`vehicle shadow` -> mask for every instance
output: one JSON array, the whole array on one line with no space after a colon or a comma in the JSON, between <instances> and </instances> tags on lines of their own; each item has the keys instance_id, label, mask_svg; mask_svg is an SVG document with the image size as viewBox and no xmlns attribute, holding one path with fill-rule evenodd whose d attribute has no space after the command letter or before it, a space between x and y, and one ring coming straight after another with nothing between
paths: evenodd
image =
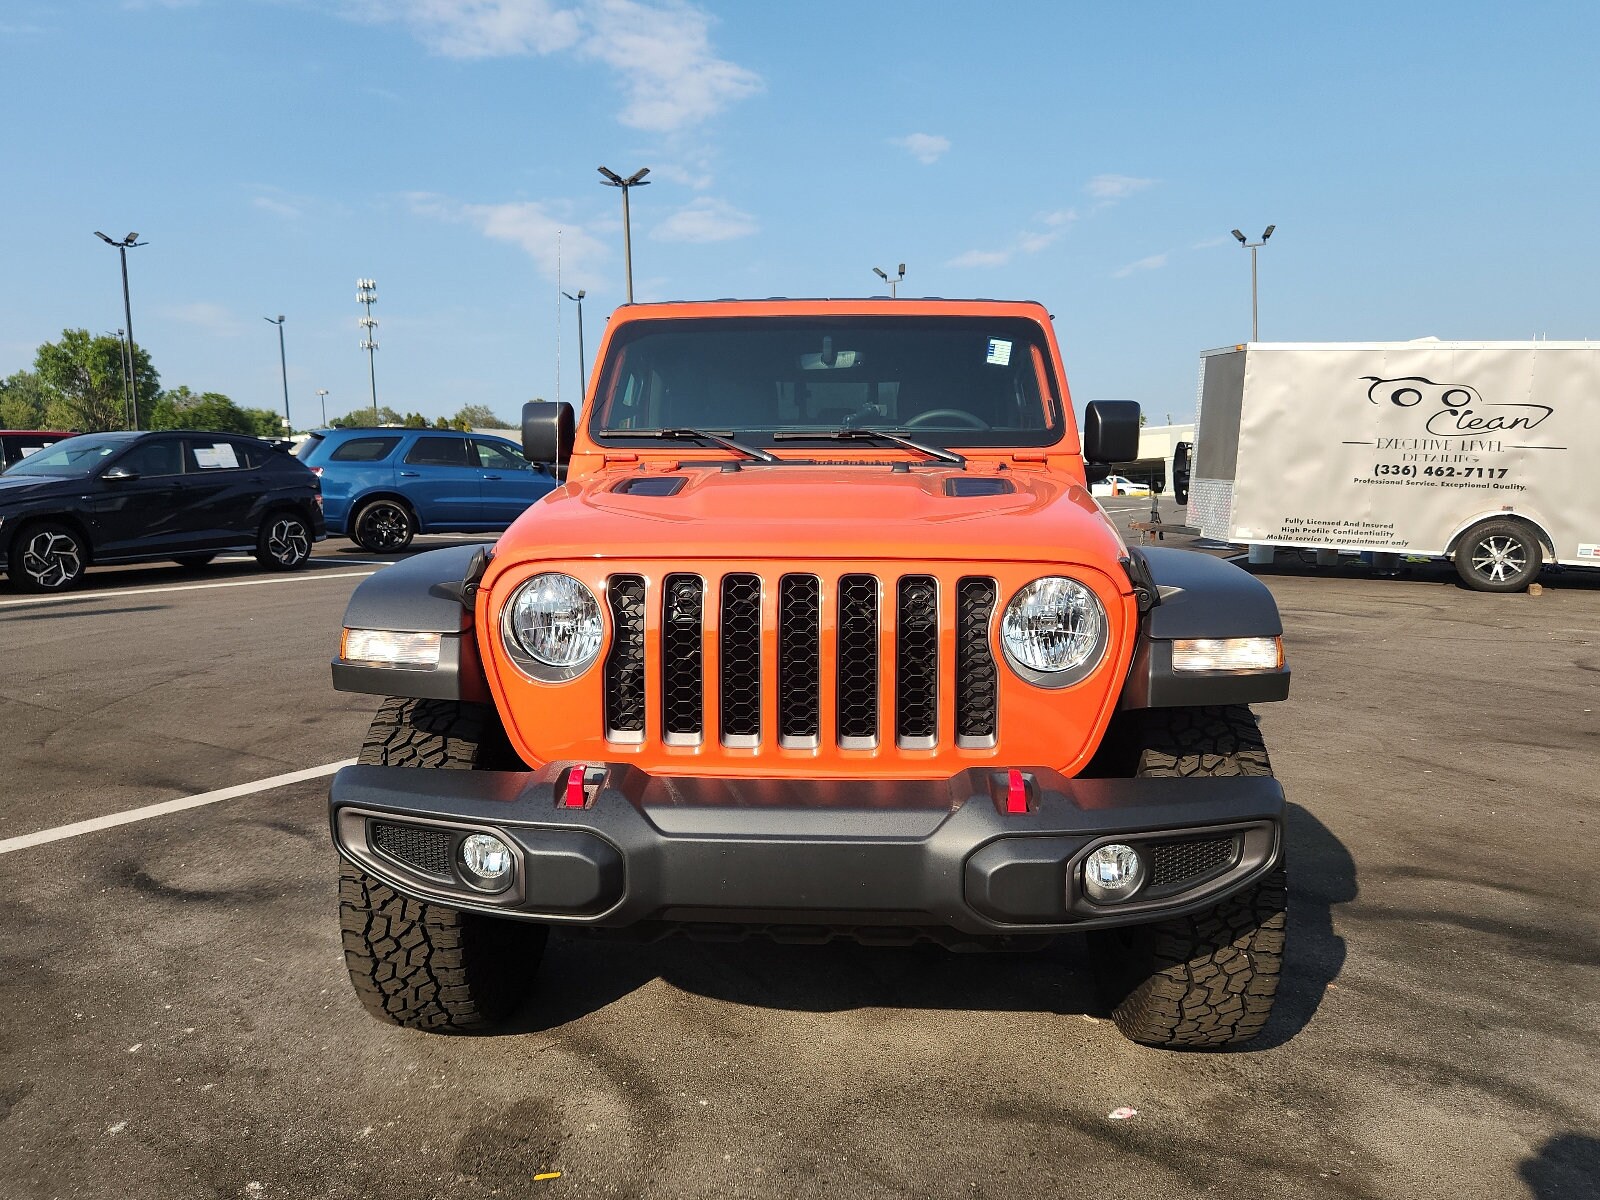
<instances>
[{"instance_id":1,"label":"vehicle shadow","mask_svg":"<svg viewBox=\"0 0 1600 1200\"><path fill-rule=\"evenodd\" d=\"M1247 564L1242 557L1238 560L1240 566L1259 577L1285 577L1359 579L1377 582L1404 582L1442 586L1464 591L1474 591L1460 577L1451 563L1437 560L1413 563L1403 561L1389 569L1352 559L1344 559L1336 566L1317 566L1312 552L1279 552L1272 564ZM1543 588L1555 590L1600 590L1600 571L1578 567L1547 566L1535 580Z\"/></svg>"},{"instance_id":2,"label":"vehicle shadow","mask_svg":"<svg viewBox=\"0 0 1600 1200\"><path fill-rule=\"evenodd\" d=\"M1521 1162L1518 1172L1535 1200L1559 1200L1600 1194L1600 1138L1574 1133L1565 1133L1550 1138L1539 1148L1538 1152Z\"/></svg>"},{"instance_id":3,"label":"vehicle shadow","mask_svg":"<svg viewBox=\"0 0 1600 1200\"><path fill-rule=\"evenodd\" d=\"M819 945L780 944L759 936L736 942L703 942L676 935L648 944L557 932L549 943L540 978L562 982L539 991L504 1033L547 1031L609 1005L657 978L691 994L752 1007L820 1013L879 1008L1104 1015L1082 936L1066 936L1037 951L963 954L925 943L902 947L869 946L838 940ZM1344 966L1345 944L1332 930L1332 906L1354 899L1357 889L1354 859L1331 831L1302 807L1290 805L1287 854L1291 864L1289 949L1275 1013L1262 1037L1242 1050L1272 1049L1288 1042L1313 1019L1327 988Z\"/></svg>"}]
</instances>

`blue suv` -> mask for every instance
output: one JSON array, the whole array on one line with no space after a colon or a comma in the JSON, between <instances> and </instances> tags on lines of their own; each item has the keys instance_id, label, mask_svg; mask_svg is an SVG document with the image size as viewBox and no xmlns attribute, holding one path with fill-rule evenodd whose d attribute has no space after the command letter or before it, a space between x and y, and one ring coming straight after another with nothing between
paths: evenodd
<instances>
[{"instance_id":1,"label":"blue suv","mask_svg":"<svg viewBox=\"0 0 1600 1200\"><path fill-rule=\"evenodd\" d=\"M504 438L440 430L370 428L321 430L313 433L296 449L297 458L320 477L328 533L347 536L368 551L397 551L408 545L421 532L497 532L505 529L530 505L556 486L553 476L523 459L520 447Z\"/></svg>"}]
</instances>

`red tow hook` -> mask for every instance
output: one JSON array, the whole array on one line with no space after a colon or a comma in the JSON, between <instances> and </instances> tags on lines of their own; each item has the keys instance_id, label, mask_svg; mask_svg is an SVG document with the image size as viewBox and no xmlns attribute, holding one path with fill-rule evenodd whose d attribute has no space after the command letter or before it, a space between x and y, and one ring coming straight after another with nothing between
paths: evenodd
<instances>
[{"instance_id":1,"label":"red tow hook","mask_svg":"<svg viewBox=\"0 0 1600 1200\"><path fill-rule=\"evenodd\" d=\"M563 803L563 807L570 808L585 808L587 798L585 788L585 768L581 766L573 766L568 772L566 782Z\"/></svg>"},{"instance_id":2,"label":"red tow hook","mask_svg":"<svg viewBox=\"0 0 1600 1200\"><path fill-rule=\"evenodd\" d=\"M1029 810L1026 782L1023 774L1019 769L1013 768L1008 770L1006 805L1006 813L1011 814L1026 814Z\"/></svg>"},{"instance_id":3,"label":"red tow hook","mask_svg":"<svg viewBox=\"0 0 1600 1200\"><path fill-rule=\"evenodd\" d=\"M606 769L577 765L568 768L563 781L557 788L557 807L569 809L583 809L591 806L596 795L606 778Z\"/></svg>"}]
</instances>

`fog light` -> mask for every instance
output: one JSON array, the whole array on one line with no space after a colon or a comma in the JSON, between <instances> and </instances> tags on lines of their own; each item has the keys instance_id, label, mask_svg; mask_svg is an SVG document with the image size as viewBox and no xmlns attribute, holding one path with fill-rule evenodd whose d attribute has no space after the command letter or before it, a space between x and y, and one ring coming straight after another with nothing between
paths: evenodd
<instances>
[{"instance_id":1,"label":"fog light","mask_svg":"<svg viewBox=\"0 0 1600 1200\"><path fill-rule=\"evenodd\" d=\"M506 844L498 838L488 834L474 833L464 839L460 847L461 862L472 881L495 890L509 883L513 862L512 852Z\"/></svg>"},{"instance_id":2,"label":"fog light","mask_svg":"<svg viewBox=\"0 0 1600 1200\"><path fill-rule=\"evenodd\" d=\"M1084 889L1089 898L1100 903L1112 903L1128 899L1143 882L1145 871L1142 859L1134 848L1126 844L1112 843L1098 848L1084 860Z\"/></svg>"}]
</instances>

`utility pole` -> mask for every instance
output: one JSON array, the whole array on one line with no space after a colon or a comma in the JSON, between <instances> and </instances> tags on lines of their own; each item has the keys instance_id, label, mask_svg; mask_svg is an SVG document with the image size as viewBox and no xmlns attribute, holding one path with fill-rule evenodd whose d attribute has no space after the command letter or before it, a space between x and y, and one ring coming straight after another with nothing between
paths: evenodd
<instances>
[{"instance_id":1,"label":"utility pole","mask_svg":"<svg viewBox=\"0 0 1600 1200\"><path fill-rule=\"evenodd\" d=\"M317 389L317 393L321 406L321 428L327 428L326 402L326 396L329 394L328 389Z\"/></svg>"},{"instance_id":2,"label":"utility pole","mask_svg":"<svg viewBox=\"0 0 1600 1200\"><path fill-rule=\"evenodd\" d=\"M95 231L95 235L107 244L118 249L121 262L121 272L125 311L125 325L127 336L127 350L126 354L128 387L131 400L131 429L138 429L138 402L135 345L131 321L131 306L126 257L126 250L147 244L138 241L138 233L131 232L121 241L114 240L100 231Z\"/></svg>"},{"instance_id":3,"label":"utility pole","mask_svg":"<svg viewBox=\"0 0 1600 1200\"><path fill-rule=\"evenodd\" d=\"M625 179L605 166L601 166L597 170L603 175L602 185L616 187L622 190L625 245L625 266L627 297L627 303L632 304L634 300L631 261L631 229L628 192L631 187L648 185L644 177L650 173L650 167L642 168Z\"/></svg>"},{"instance_id":4,"label":"utility pole","mask_svg":"<svg viewBox=\"0 0 1600 1200\"><path fill-rule=\"evenodd\" d=\"M265 317L263 319L277 326L280 346L280 363L284 403L284 424L286 437L292 433L292 425L290 415L283 327L286 317L280 313L276 318Z\"/></svg>"},{"instance_id":5,"label":"utility pole","mask_svg":"<svg viewBox=\"0 0 1600 1200\"><path fill-rule=\"evenodd\" d=\"M1257 251L1272 235L1275 229L1275 224L1267 226L1259 242L1250 243L1239 229L1230 231L1241 245L1250 250L1251 254L1252 298L1252 342L1258 341L1258 290Z\"/></svg>"},{"instance_id":6,"label":"utility pole","mask_svg":"<svg viewBox=\"0 0 1600 1200\"><path fill-rule=\"evenodd\" d=\"M891 299L897 298L897 284L903 280L905 275L905 264L901 262L898 266L898 274L895 279L891 279L884 270L876 266L872 268L873 272L888 284L891 289Z\"/></svg>"},{"instance_id":7,"label":"utility pole","mask_svg":"<svg viewBox=\"0 0 1600 1200\"><path fill-rule=\"evenodd\" d=\"M375 352L378 348L376 337L377 320L371 317L371 306L377 301L376 282L371 279L358 279L358 303L365 307L365 315L358 321L364 331L364 337L360 347L367 351L369 359L369 378L374 425L379 425L379 413L375 381Z\"/></svg>"},{"instance_id":8,"label":"utility pole","mask_svg":"<svg viewBox=\"0 0 1600 1200\"><path fill-rule=\"evenodd\" d=\"M132 373L129 361L125 330L119 328L117 332L123 375L124 421L132 428L130 390L132 377Z\"/></svg>"},{"instance_id":9,"label":"utility pole","mask_svg":"<svg viewBox=\"0 0 1600 1200\"><path fill-rule=\"evenodd\" d=\"M575 302L577 306L579 353L580 353L580 384L581 388L579 409L581 410L587 392L586 369L586 361L584 345L582 302L586 294L585 290L580 288L575 296L568 293L562 293L566 298Z\"/></svg>"}]
</instances>

